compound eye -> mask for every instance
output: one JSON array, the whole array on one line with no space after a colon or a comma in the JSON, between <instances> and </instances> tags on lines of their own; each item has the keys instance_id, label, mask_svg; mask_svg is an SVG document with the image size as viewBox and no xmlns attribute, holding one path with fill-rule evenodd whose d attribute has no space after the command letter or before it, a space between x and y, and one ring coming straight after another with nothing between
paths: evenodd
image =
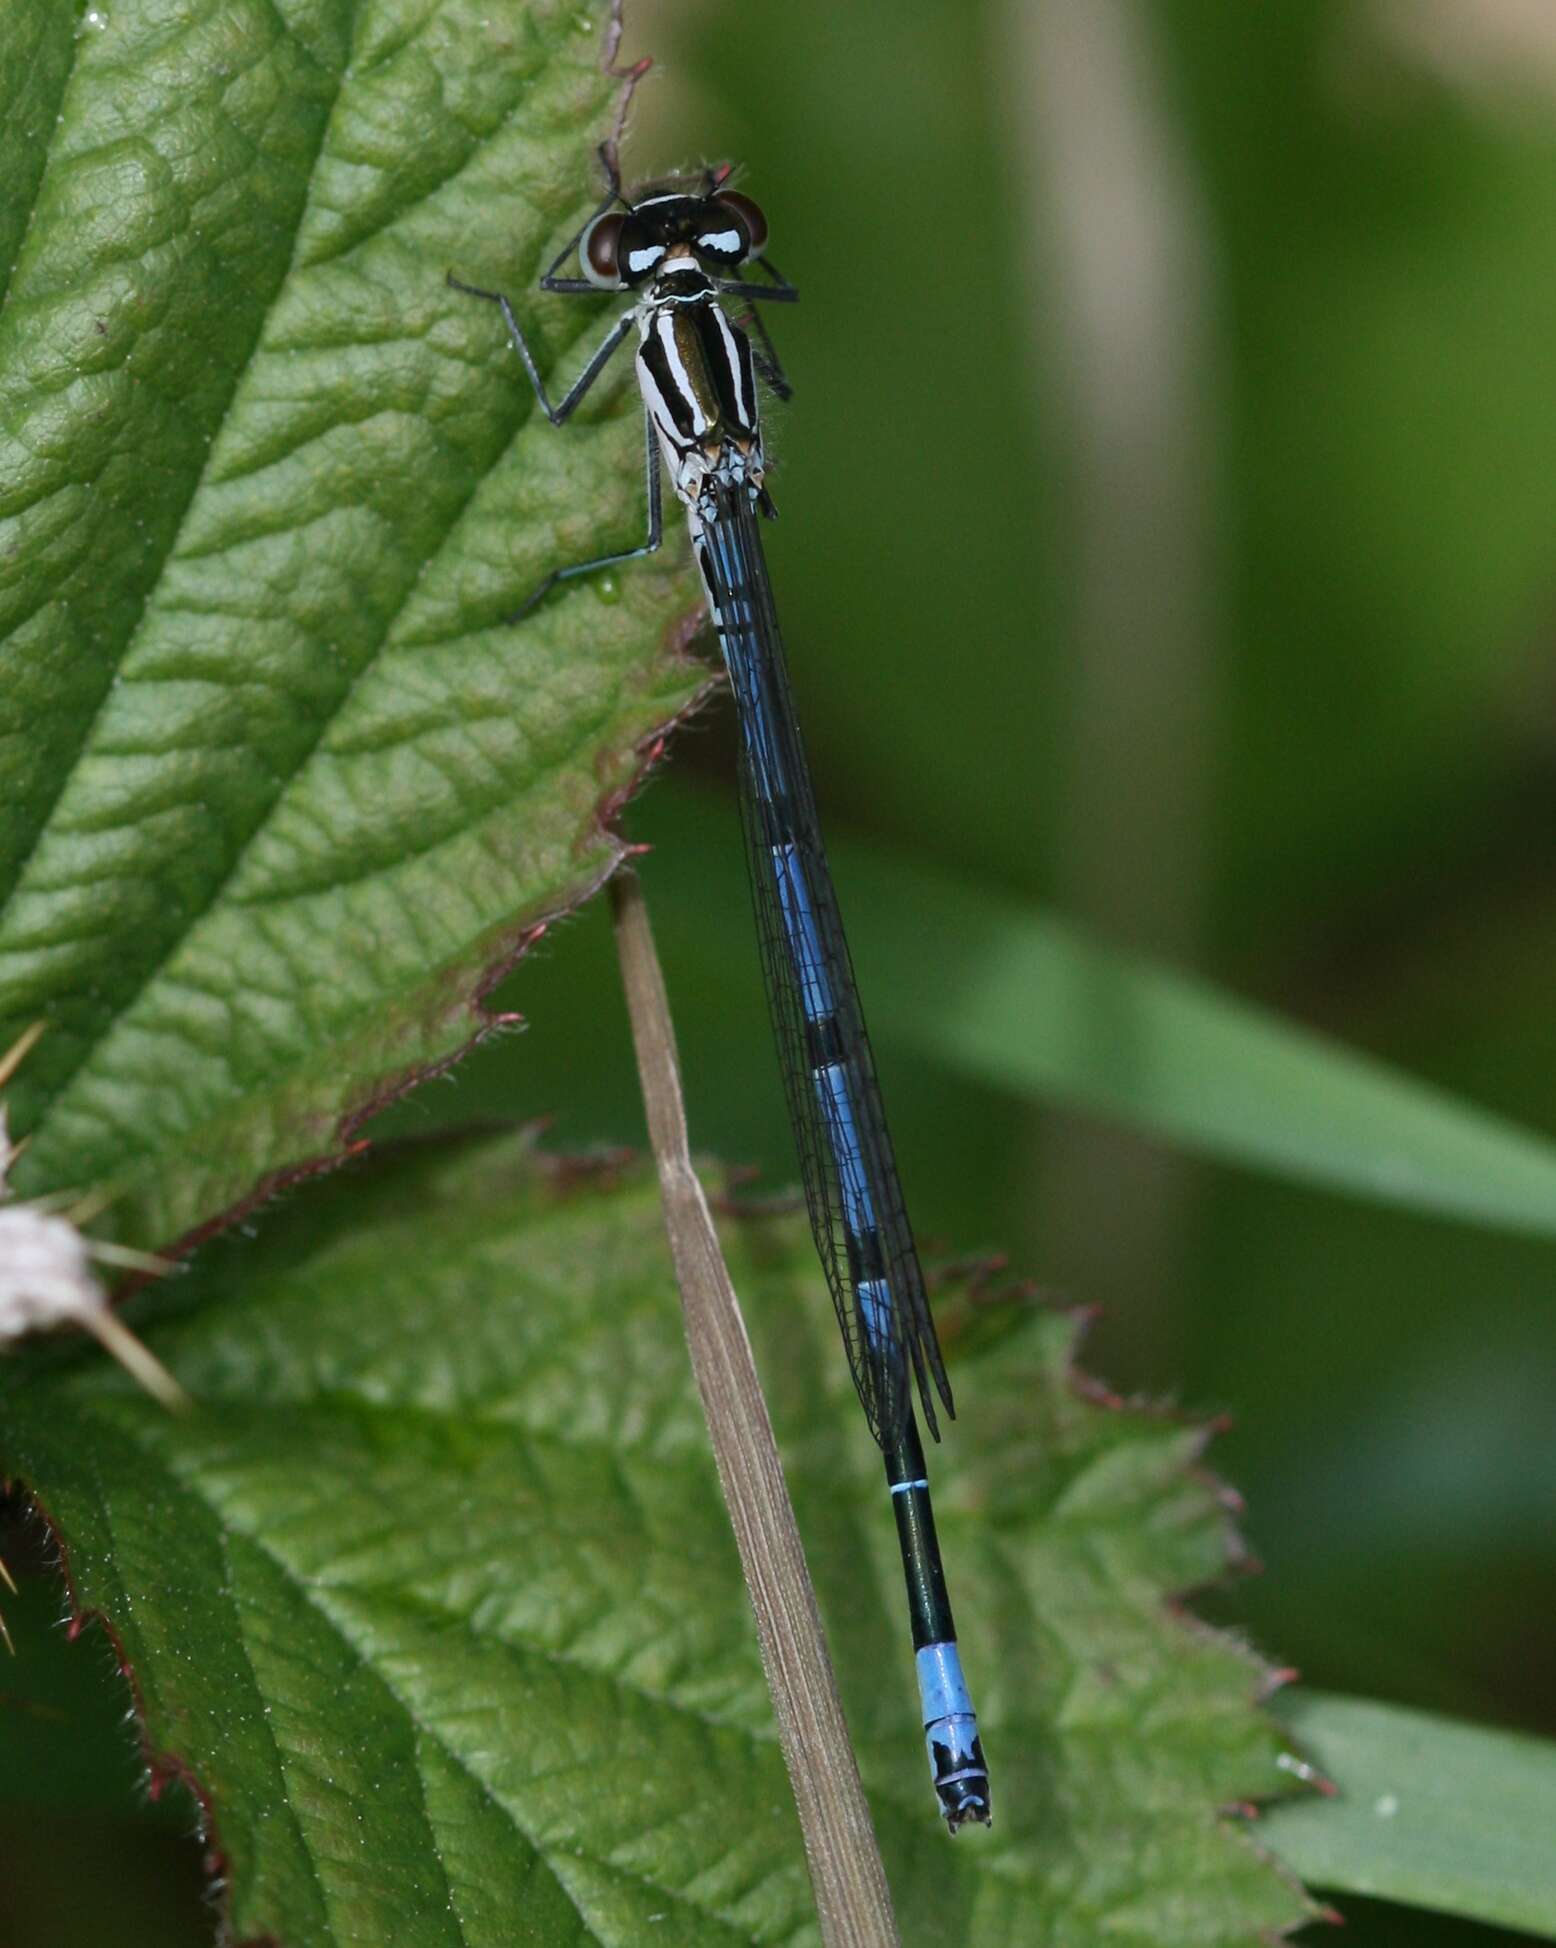
<instances>
[{"instance_id":1,"label":"compound eye","mask_svg":"<svg viewBox=\"0 0 1556 1948\"><path fill-rule=\"evenodd\" d=\"M739 220L748 240L746 254L759 256L765 248L769 233L766 217L760 206L751 198L735 191L723 191L715 199L716 206L731 213Z\"/></svg>"},{"instance_id":2,"label":"compound eye","mask_svg":"<svg viewBox=\"0 0 1556 1948\"><path fill-rule=\"evenodd\" d=\"M580 259L583 272L588 281L602 289L621 289L622 281L619 259L621 236L625 218L621 212L609 212L597 218L589 227L580 243Z\"/></svg>"}]
</instances>

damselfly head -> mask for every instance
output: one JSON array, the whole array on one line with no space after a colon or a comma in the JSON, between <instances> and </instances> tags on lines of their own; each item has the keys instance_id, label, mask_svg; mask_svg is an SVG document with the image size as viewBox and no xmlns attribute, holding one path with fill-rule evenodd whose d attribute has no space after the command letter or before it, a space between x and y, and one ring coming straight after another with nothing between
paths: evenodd
<instances>
[{"instance_id":1,"label":"damselfly head","mask_svg":"<svg viewBox=\"0 0 1556 1948\"><path fill-rule=\"evenodd\" d=\"M679 191L650 195L627 210L609 210L589 225L579 244L583 273L591 283L604 290L637 288L654 276L676 246L688 248L701 267L712 274L732 271L765 248L768 223L753 198L717 186L701 196Z\"/></svg>"}]
</instances>

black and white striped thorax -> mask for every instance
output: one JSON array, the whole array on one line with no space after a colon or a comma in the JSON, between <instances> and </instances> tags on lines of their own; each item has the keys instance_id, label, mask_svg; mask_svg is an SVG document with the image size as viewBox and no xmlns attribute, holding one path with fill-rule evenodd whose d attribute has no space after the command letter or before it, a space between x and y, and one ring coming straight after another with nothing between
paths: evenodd
<instances>
[{"instance_id":1,"label":"black and white striped thorax","mask_svg":"<svg viewBox=\"0 0 1556 1948\"><path fill-rule=\"evenodd\" d=\"M710 516L705 503L713 487L746 488L754 498L760 494L765 470L752 348L746 333L730 321L707 274L687 255L669 258L637 307L639 346L636 358L637 379L661 446L675 492L696 518Z\"/></svg>"}]
</instances>

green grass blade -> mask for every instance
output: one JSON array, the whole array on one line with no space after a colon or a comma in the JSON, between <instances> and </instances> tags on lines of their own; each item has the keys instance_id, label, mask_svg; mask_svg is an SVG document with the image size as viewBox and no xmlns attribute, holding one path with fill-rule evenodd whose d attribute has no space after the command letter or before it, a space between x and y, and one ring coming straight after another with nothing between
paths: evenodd
<instances>
[{"instance_id":1,"label":"green grass blade","mask_svg":"<svg viewBox=\"0 0 1556 1948\"><path fill-rule=\"evenodd\" d=\"M1333 1891L1379 1897L1556 1939L1556 1745L1515 1734L1478 1728L1385 1704L1297 1690L1277 1699L1277 1710L1313 1761L1339 1788L1338 1796L1283 1803L1268 1812L1263 1835L1276 1855L1311 1884Z\"/></svg>"},{"instance_id":2,"label":"green grass blade","mask_svg":"<svg viewBox=\"0 0 1556 1948\"><path fill-rule=\"evenodd\" d=\"M838 832L829 837L842 903L875 1035L988 1087L1105 1116L1204 1155L1370 1200L1539 1236L1556 1236L1556 1145L1211 985L1114 951L1061 918ZM671 779L645 808L641 821L661 852L684 851L693 865L656 874L652 894L666 909L665 939L691 941L698 976L711 982L750 957L748 904L733 846L722 837L736 814L705 790Z\"/></svg>"},{"instance_id":3,"label":"green grass blade","mask_svg":"<svg viewBox=\"0 0 1556 1948\"><path fill-rule=\"evenodd\" d=\"M1556 1236L1556 1145L1210 986L1108 950L1065 923L941 874L852 848L839 848L839 874L862 968L889 968L892 978L868 982L872 1017L890 1034L983 1083L1099 1113L1213 1157L1378 1201L1536 1235ZM925 916L933 914L933 952L925 953Z\"/></svg>"}]
</instances>

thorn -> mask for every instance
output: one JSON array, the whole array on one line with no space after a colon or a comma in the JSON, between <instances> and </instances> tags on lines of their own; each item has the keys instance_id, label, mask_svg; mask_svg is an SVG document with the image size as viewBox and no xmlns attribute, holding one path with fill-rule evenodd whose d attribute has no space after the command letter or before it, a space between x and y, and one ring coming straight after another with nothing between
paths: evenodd
<instances>
[{"instance_id":1,"label":"thorn","mask_svg":"<svg viewBox=\"0 0 1556 1948\"><path fill-rule=\"evenodd\" d=\"M1275 1761L1276 1767L1317 1791L1322 1796L1336 1799L1339 1795L1339 1788L1312 1764L1294 1752L1284 1751L1277 1755Z\"/></svg>"},{"instance_id":2,"label":"thorn","mask_svg":"<svg viewBox=\"0 0 1556 1948\"><path fill-rule=\"evenodd\" d=\"M4 1644L6 1649L13 1658L17 1655L14 1643L10 1634L3 1615L0 1615L0 1639Z\"/></svg>"},{"instance_id":3,"label":"thorn","mask_svg":"<svg viewBox=\"0 0 1556 1948\"><path fill-rule=\"evenodd\" d=\"M110 1309L104 1308L85 1313L83 1322L105 1348L138 1384L171 1413L192 1410L193 1402L163 1365Z\"/></svg>"},{"instance_id":4,"label":"thorn","mask_svg":"<svg viewBox=\"0 0 1556 1948\"><path fill-rule=\"evenodd\" d=\"M178 1269L176 1262L152 1253L141 1251L135 1248L97 1239L86 1239L85 1244L90 1256L102 1262L127 1269L143 1271L154 1276L164 1276Z\"/></svg>"},{"instance_id":5,"label":"thorn","mask_svg":"<svg viewBox=\"0 0 1556 1948\"><path fill-rule=\"evenodd\" d=\"M46 1021L39 1020L26 1029L0 1060L0 1089L7 1084L45 1031L48 1025Z\"/></svg>"},{"instance_id":6,"label":"thorn","mask_svg":"<svg viewBox=\"0 0 1556 1948\"><path fill-rule=\"evenodd\" d=\"M0 1556L0 1580L12 1595L19 1595L19 1590L3 1558Z\"/></svg>"},{"instance_id":7,"label":"thorn","mask_svg":"<svg viewBox=\"0 0 1556 1948\"><path fill-rule=\"evenodd\" d=\"M109 1208L124 1193L125 1185L104 1185L96 1190L82 1193L73 1207L65 1209L62 1213L76 1228L81 1229Z\"/></svg>"},{"instance_id":8,"label":"thorn","mask_svg":"<svg viewBox=\"0 0 1556 1948\"><path fill-rule=\"evenodd\" d=\"M70 1205L79 1197L80 1193L73 1189L46 1194L28 1201L28 1208L43 1215L59 1215L67 1213Z\"/></svg>"}]
</instances>

